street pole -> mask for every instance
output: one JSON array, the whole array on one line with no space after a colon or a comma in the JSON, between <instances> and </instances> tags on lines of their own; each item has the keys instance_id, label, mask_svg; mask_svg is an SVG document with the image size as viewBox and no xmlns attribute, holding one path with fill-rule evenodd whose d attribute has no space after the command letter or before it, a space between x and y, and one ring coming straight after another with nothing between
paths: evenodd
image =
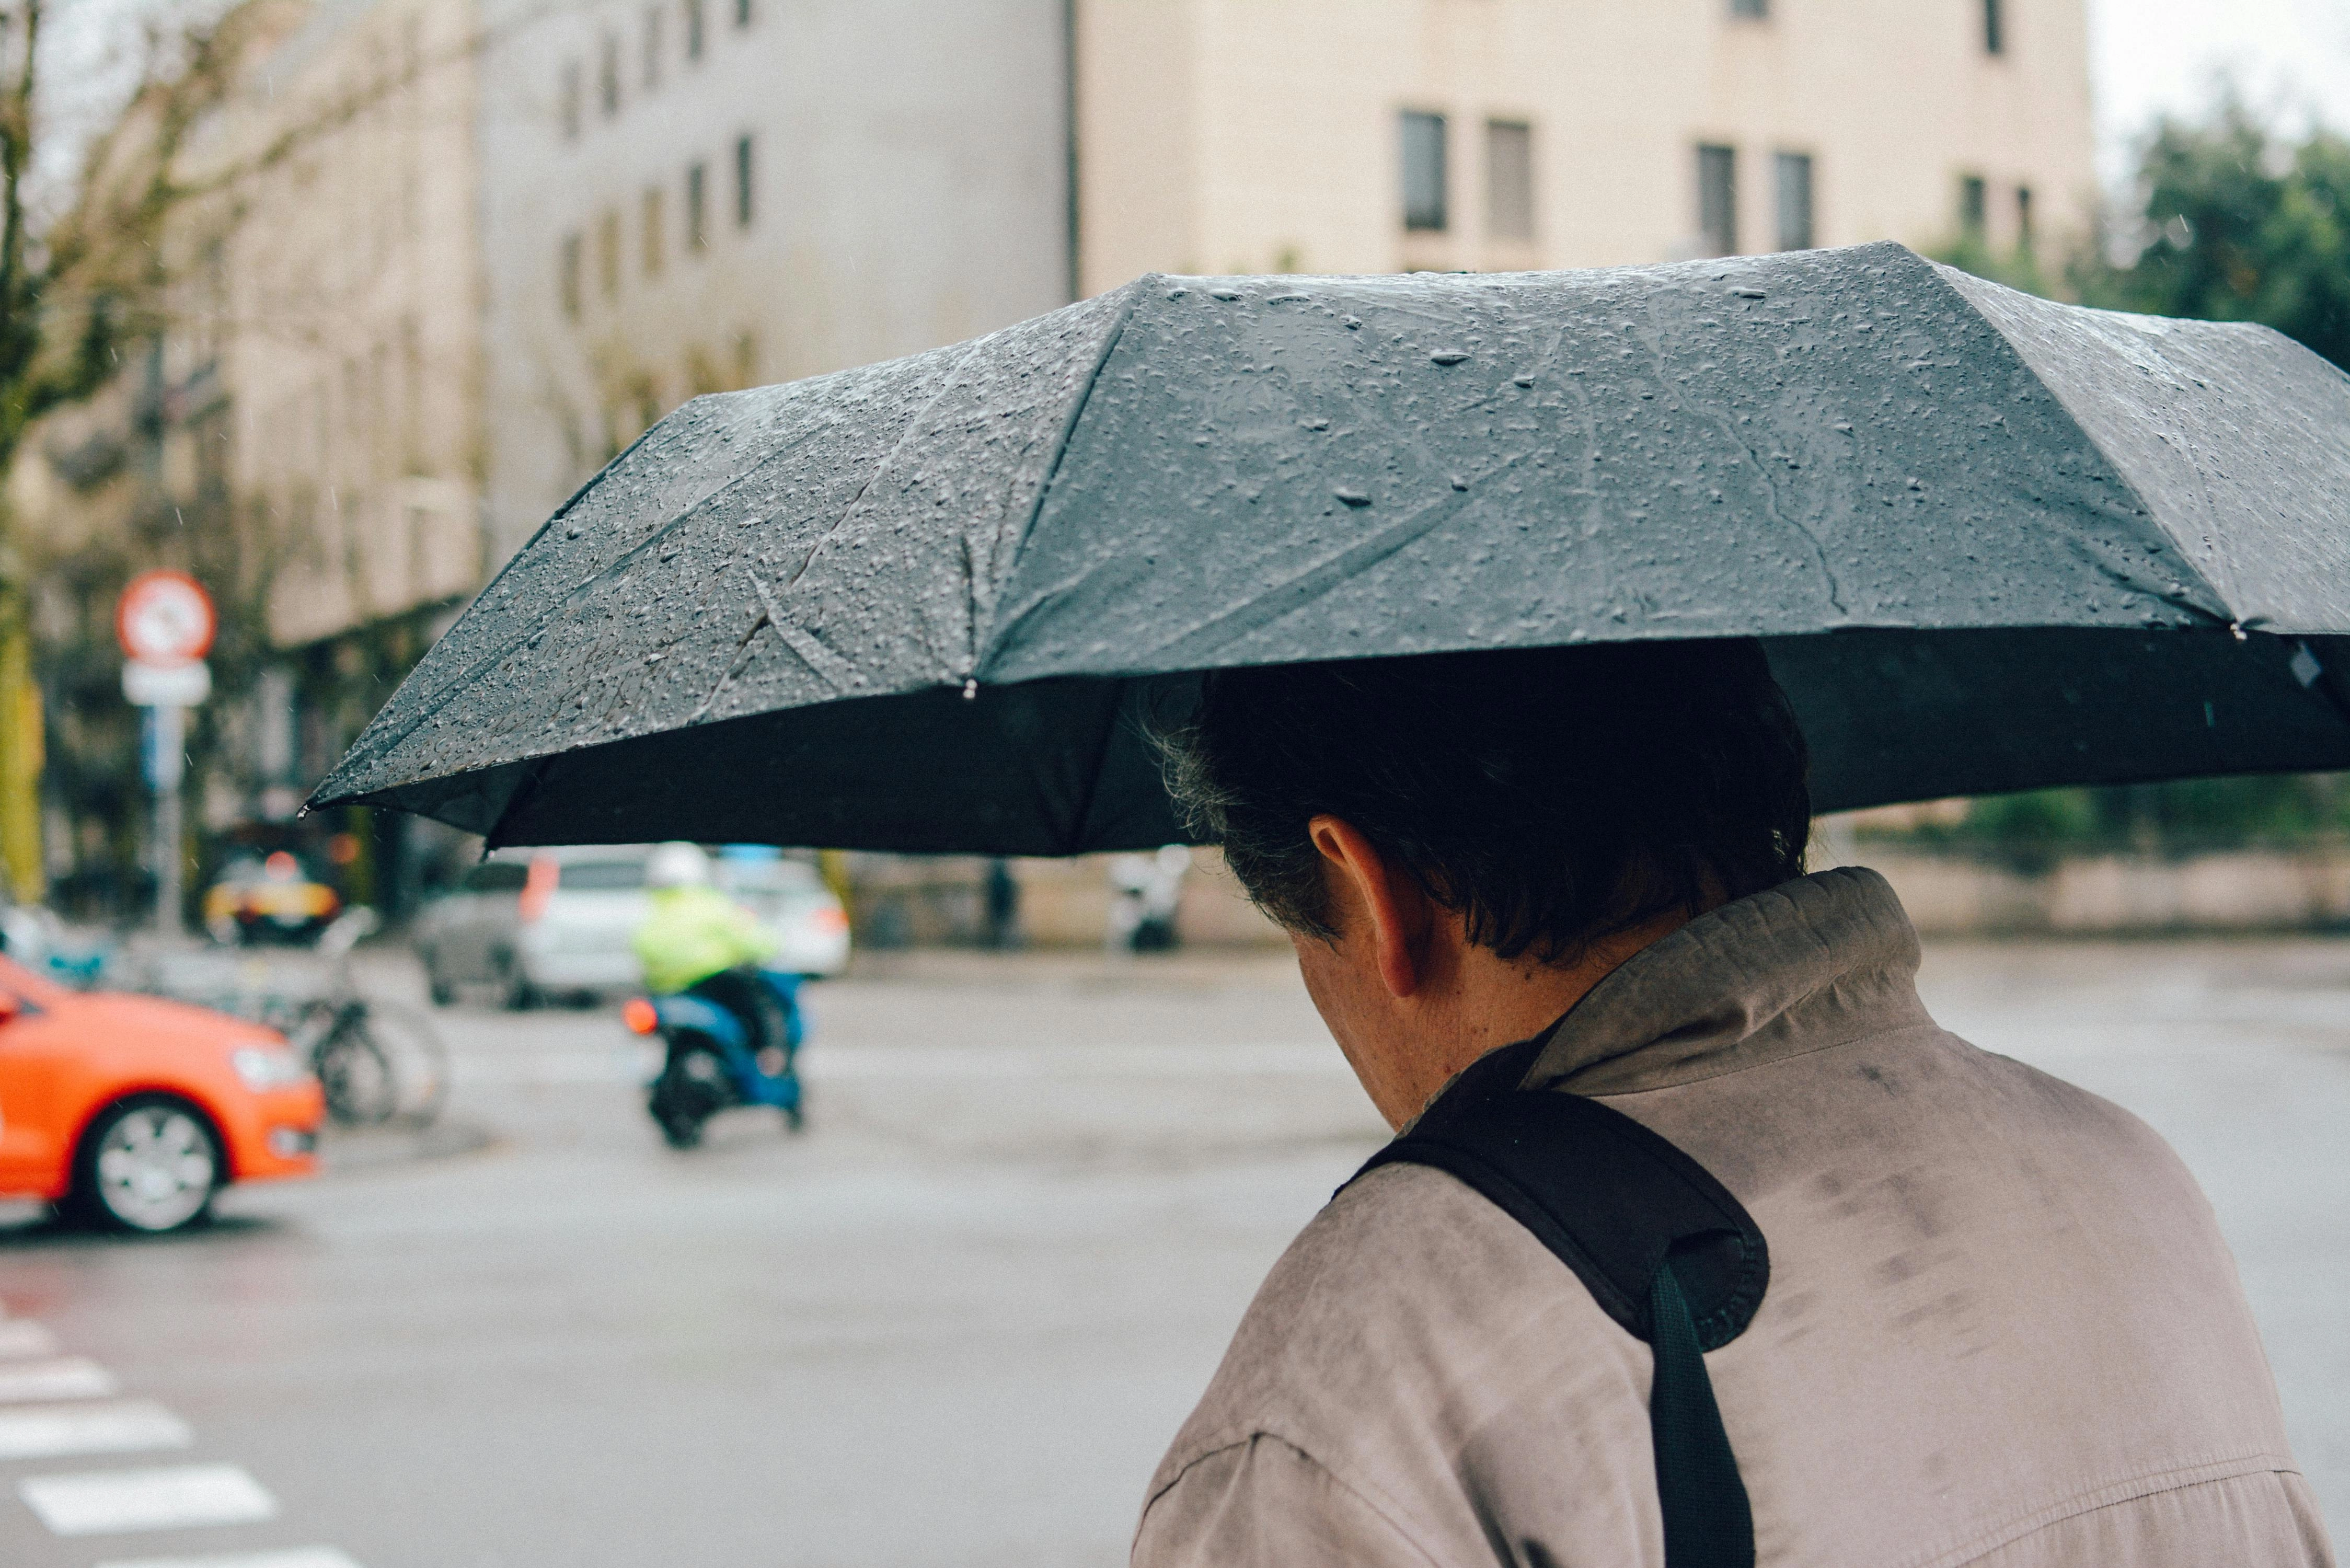
<instances>
[{"instance_id":1,"label":"street pole","mask_svg":"<svg viewBox=\"0 0 2350 1568\"><path fill-rule=\"evenodd\" d=\"M11 595L0 595L0 880L9 898L19 905L38 905L46 897L40 799L44 734L40 689L33 676L30 638L21 606Z\"/></svg>"},{"instance_id":2,"label":"street pole","mask_svg":"<svg viewBox=\"0 0 2350 1568\"><path fill-rule=\"evenodd\" d=\"M186 708L175 705L158 705L142 708L148 782L152 794L152 847L156 890L156 929L170 938L182 934L182 780L184 769Z\"/></svg>"},{"instance_id":3,"label":"street pole","mask_svg":"<svg viewBox=\"0 0 2350 1568\"><path fill-rule=\"evenodd\" d=\"M142 763L152 799L151 852L155 879L157 930L167 939L183 935L182 781L185 764L186 710L211 696L210 671L203 658L211 646L218 621L210 597L194 579L171 569L142 572L126 586L116 607L117 631L127 659L122 669L123 695L141 712Z\"/></svg>"}]
</instances>

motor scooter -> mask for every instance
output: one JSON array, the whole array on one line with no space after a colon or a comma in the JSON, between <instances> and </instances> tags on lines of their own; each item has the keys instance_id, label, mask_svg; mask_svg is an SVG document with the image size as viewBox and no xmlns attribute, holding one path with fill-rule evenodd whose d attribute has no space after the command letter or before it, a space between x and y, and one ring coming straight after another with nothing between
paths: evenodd
<instances>
[{"instance_id":1,"label":"motor scooter","mask_svg":"<svg viewBox=\"0 0 2350 1568\"><path fill-rule=\"evenodd\" d=\"M746 1023L730 1009L691 992L633 999L623 1007L624 1022L637 1033L661 1038L665 1047L663 1066L648 1085L648 1110L671 1147L691 1149L702 1141L704 1126L718 1111L739 1106L769 1106L779 1109L791 1131L805 1127L804 1090L795 1070L796 1054L806 1030L796 994L801 976L759 970L754 971L771 999L770 1019L783 1037L754 1051Z\"/></svg>"}]
</instances>

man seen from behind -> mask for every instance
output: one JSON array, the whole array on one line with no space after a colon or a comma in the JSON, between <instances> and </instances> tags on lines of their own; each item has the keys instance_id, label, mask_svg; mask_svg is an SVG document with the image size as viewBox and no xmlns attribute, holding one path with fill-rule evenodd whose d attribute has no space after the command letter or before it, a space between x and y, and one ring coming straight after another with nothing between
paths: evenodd
<instances>
[{"instance_id":1,"label":"man seen from behind","mask_svg":"<svg viewBox=\"0 0 2350 1568\"><path fill-rule=\"evenodd\" d=\"M1384 1119L1405 1129L1472 1064L1501 1064L1517 1088L1593 1097L1690 1155L1742 1205L1768 1242L1769 1285L1744 1332L1702 1357L1751 1511L1753 1562L1825 1568L2296 1568L2332 1561L2231 1259L2195 1180L2153 1131L2112 1104L1940 1030L1918 998L1918 939L1885 879L1857 867L1804 873L1810 810L1804 742L1759 643L1726 640L1476 653L1229 670L1209 675L1197 719L1169 739L1171 784L1258 904L1291 933L1309 994ZM1138 1568L1667 1564L1648 1413L1653 1355L1521 1221L1445 1169L1395 1162L1346 1186L1276 1264L1151 1485L1133 1551Z\"/></svg>"}]
</instances>

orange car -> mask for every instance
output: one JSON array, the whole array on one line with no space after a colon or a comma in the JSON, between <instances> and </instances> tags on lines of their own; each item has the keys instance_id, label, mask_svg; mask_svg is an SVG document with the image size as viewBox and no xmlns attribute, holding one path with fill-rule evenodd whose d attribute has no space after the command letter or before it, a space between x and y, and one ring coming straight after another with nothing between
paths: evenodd
<instances>
[{"instance_id":1,"label":"orange car","mask_svg":"<svg viewBox=\"0 0 2350 1568\"><path fill-rule=\"evenodd\" d=\"M0 1195L49 1199L68 1217L108 1227L153 1232L175 1230L204 1217L216 1192L231 1181L311 1175L324 1097L306 1062L274 1031L223 1013L141 995L66 991L0 958Z\"/></svg>"}]
</instances>

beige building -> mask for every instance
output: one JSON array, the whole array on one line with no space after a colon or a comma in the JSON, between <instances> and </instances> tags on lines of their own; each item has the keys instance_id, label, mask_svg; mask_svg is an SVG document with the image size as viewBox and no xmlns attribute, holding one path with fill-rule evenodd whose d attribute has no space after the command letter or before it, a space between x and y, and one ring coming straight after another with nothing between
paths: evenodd
<instances>
[{"instance_id":1,"label":"beige building","mask_svg":"<svg viewBox=\"0 0 2350 1568\"><path fill-rule=\"evenodd\" d=\"M192 180L221 185L216 259L226 305L218 375L229 391L229 486L267 574L267 638L280 649L297 649L371 623L449 605L475 589L487 567L480 506L482 468L481 266L475 238L475 24L467 0L320 0L305 27L265 60L188 158Z\"/></svg>"},{"instance_id":2,"label":"beige building","mask_svg":"<svg viewBox=\"0 0 2350 1568\"><path fill-rule=\"evenodd\" d=\"M935 348L1054 308L1071 297L1065 0L481 0L486 40L477 114L490 392L486 429L490 514L501 554L518 546L579 483L650 424L693 394L799 378Z\"/></svg>"},{"instance_id":3,"label":"beige building","mask_svg":"<svg viewBox=\"0 0 2350 1568\"><path fill-rule=\"evenodd\" d=\"M2085 0L248 0L252 47L176 155L182 197L166 225L162 322L96 400L56 413L27 441L7 482L49 645L79 649L70 677L52 675L52 774L78 802L126 757L105 644L113 584L145 564L193 568L230 609L204 818L282 817L455 607L585 479L650 422L697 392L810 375L969 337L1152 270L1368 272L1586 266L1896 237L1924 249L1972 232L1997 252L2036 238L2060 252L2086 213L2092 178ZM60 864L98 830L86 821L52 835Z\"/></svg>"},{"instance_id":4,"label":"beige building","mask_svg":"<svg viewBox=\"0 0 2350 1568\"><path fill-rule=\"evenodd\" d=\"M1099 292L1146 270L1346 273L1578 267L1895 238L1924 249L1976 226L1997 250L2079 231L2094 192L2085 0L1081 0L1077 53L1084 291Z\"/></svg>"}]
</instances>

